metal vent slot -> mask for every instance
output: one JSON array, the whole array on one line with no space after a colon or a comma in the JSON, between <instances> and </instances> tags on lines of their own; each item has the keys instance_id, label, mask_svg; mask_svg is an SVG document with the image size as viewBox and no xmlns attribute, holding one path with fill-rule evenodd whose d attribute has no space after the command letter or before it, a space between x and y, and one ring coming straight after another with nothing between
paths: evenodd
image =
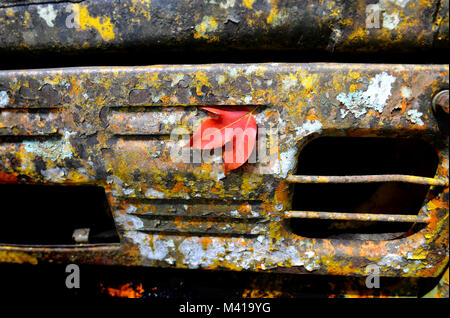
<instances>
[{"instance_id":1,"label":"metal vent slot","mask_svg":"<svg viewBox=\"0 0 450 318\"><path fill-rule=\"evenodd\" d=\"M1 219L0 224L0 244L27 246L78 246L82 243L84 245L99 245L115 243L119 243L119 239L106 197L104 188L96 186L72 186L50 185L8 184L0 184Z\"/></svg>"},{"instance_id":2,"label":"metal vent slot","mask_svg":"<svg viewBox=\"0 0 450 318\"><path fill-rule=\"evenodd\" d=\"M297 175L289 175L287 181L294 183L293 210L285 212L285 217L288 221L288 227L296 234L307 237L375 240L393 239L409 235L422 228L429 222L427 217L419 213L422 208L431 187L441 187L446 185L448 181L434 178L438 163L436 151L427 143L418 139L320 137L306 145L299 156Z\"/></svg>"}]
</instances>

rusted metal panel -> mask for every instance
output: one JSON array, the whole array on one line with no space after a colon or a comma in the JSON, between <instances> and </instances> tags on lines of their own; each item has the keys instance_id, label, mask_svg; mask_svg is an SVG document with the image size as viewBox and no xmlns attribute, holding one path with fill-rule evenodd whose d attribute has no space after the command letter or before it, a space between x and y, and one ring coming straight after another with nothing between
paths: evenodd
<instances>
[{"instance_id":1,"label":"rusted metal panel","mask_svg":"<svg viewBox=\"0 0 450 318\"><path fill-rule=\"evenodd\" d=\"M383 276L422 277L437 277L448 264L448 181L431 193L417 217L426 218L429 223L423 229L403 238L385 241L344 240L301 237L290 232L283 223L285 212L291 210L292 191L288 176L294 173L298 154L307 142L319 136L414 136L424 139L437 150L439 161L435 179L448 180L448 138L432 106L432 99L440 90L448 88L448 66L343 64L263 64L79 68L14 71L0 71L0 182L5 183L74 184L94 184L105 187L122 243L102 246L79 245L74 247L0 246L0 261L21 263L70 262L78 263L245 270L364 276L366 265L378 264ZM278 129L279 143L269 143L268 151L275 155L273 161L249 163L225 176L222 162L182 163L171 160L171 150L177 142L169 137L173 128L182 127L191 133L207 114L197 107L208 105L258 105L255 116L260 127L269 125Z\"/></svg>"},{"instance_id":2,"label":"rusted metal panel","mask_svg":"<svg viewBox=\"0 0 450 318\"><path fill-rule=\"evenodd\" d=\"M429 50L439 48L448 48L448 0L399 1L383 0L376 2L339 0L335 1L310 0L306 1L284 0L229 0L207 1L196 0L170 1L145 1L125 0L120 2L109 0L59 1L0 1L0 49L8 51L34 51L42 49L56 51L77 51L89 49L153 48L178 49L188 48L287 49L314 50L333 52L408 52Z\"/></svg>"}]
</instances>

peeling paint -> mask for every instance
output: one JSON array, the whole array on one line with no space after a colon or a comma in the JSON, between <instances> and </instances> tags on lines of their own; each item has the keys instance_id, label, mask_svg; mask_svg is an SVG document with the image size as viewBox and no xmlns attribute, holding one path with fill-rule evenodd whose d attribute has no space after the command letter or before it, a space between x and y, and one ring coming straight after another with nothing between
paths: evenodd
<instances>
[{"instance_id":1,"label":"peeling paint","mask_svg":"<svg viewBox=\"0 0 450 318\"><path fill-rule=\"evenodd\" d=\"M115 221L122 226L124 230L139 230L139 229L143 228L144 224L142 220L138 217L133 215L118 213L119 214L115 217Z\"/></svg>"},{"instance_id":2,"label":"peeling paint","mask_svg":"<svg viewBox=\"0 0 450 318\"><path fill-rule=\"evenodd\" d=\"M214 238L210 239L211 241L205 249L202 242L199 238L192 237L194 238L187 238L179 245L178 249L184 256L183 262L190 268L194 268L205 267L212 265L218 258L218 256L225 253L225 248L218 239Z\"/></svg>"},{"instance_id":3,"label":"peeling paint","mask_svg":"<svg viewBox=\"0 0 450 318\"><path fill-rule=\"evenodd\" d=\"M363 91L358 91L346 94L344 92L337 95L336 99L345 105L347 109L341 112L341 117L345 118L349 111L351 113L357 118L358 118L366 113L368 109L373 109L382 114L385 105L391 93L392 85L396 79L395 77L384 72L382 72L371 79L367 90Z\"/></svg>"},{"instance_id":4,"label":"peeling paint","mask_svg":"<svg viewBox=\"0 0 450 318\"><path fill-rule=\"evenodd\" d=\"M9 103L9 97L6 91L0 91L0 108L7 106Z\"/></svg>"},{"instance_id":5,"label":"peeling paint","mask_svg":"<svg viewBox=\"0 0 450 318\"><path fill-rule=\"evenodd\" d=\"M405 262L404 258L400 255L394 254L389 254L385 256L377 263L379 266L383 266L392 267L396 269L401 269L403 264L405 263Z\"/></svg>"},{"instance_id":6,"label":"peeling paint","mask_svg":"<svg viewBox=\"0 0 450 318\"><path fill-rule=\"evenodd\" d=\"M145 196L148 198L164 198L165 196L166 195L162 192L156 190L152 188L150 188L145 192Z\"/></svg>"},{"instance_id":7,"label":"peeling paint","mask_svg":"<svg viewBox=\"0 0 450 318\"><path fill-rule=\"evenodd\" d=\"M71 145L69 141L69 137L76 133L65 131L63 138L55 138L41 142L42 141L23 141L25 151L47 158L54 160L61 160L67 158L72 158L73 154Z\"/></svg>"},{"instance_id":8,"label":"peeling paint","mask_svg":"<svg viewBox=\"0 0 450 318\"><path fill-rule=\"evenodd\" d=\"M57 11L55 11L52 5L49 5L45 7L43 6L39 6L37 7L37 11L40 17L46 22L49 27L54 27L54 21L57 15Z\"/></svg>"},{"instance_id":9,"label":"peeling paint","mask_svg":"<svg viewBox=\"0 0 450 318\"><path fill-rule=\"evenodd\" d=\"M424 125L423 119L422 121L421 116L424 114L420 112L419 113L416 109L412 109L407 112L408 120L415 124L419 124L417 125L422 126Z\"/></svg>"},{"instance_id":10,"label":"peeling paint","mask_svg":"<svg viewBox=\"0 0 450 318\"><path fill-rule=\"evenodd\" d=\"M234 7L235 3L236 0L225 0L225 2L221 2L219 5L221 8L226 9Z\"/></svg>"},{"instance_id":11,"label":"peeling paint","mask_svg":"<svg viewBox=\"0 0 450 318\"><path fill-rule=\"evenodd\" d=\"M320 133L322 130L323 125L322 124L319 120L312 120L314 121L307 120L301 127L297 127L295 128L296 134L298 137L305 137L314 133Z\"/></svg>"},{"instance_id":12,"label":"peeling paint","mask_svg":"<svg viewBox=\"0 0 450 318\"><path fill-rule=\"evenodd\" d=\"M403 86L401 89L401 93L403 98L408 99L411 97L412 92L410 88Z\"/></svg>"},{"instance_id":13,"label":"peeling paint","mask_svg":"<svg viewBox=\"0 0 450 318\"><path fill-rule=\"evenodd\" d=\"M142 233L133 231L129 231L124 234L125 237L129 238L136 244L137 244L141 253L146 259L153 260L162 260L166 257L169 252L169 249L173 249L173 241L168 241L162 240L154 236L152 236Z\"/></svg>"},{"instance_id":14,"label":"peeling paint","mask_svg":"<svg viewBox=\"0 0 450 318\"><path fill-rule=\"evenodd\" d=\"M280 169L279 173L282 177L286 177L295 167L297 155L297 148L293 147L284 152L280 153Z\"/></svg>"},{"instance_id":15,"label":"peeling paint","mask_svg":"<svg viewBox=\"0 0 450 318\"><path fill-rule=\"evenodd\" d=\"M63 168L55 167L57 168L53 168L45 170L41 170L41 174L43 175L46 180L53 182L60 182L64 181L67 174L67 169Z\"/></svg>"},{"instance_id":16,"label":"peeling paint","mask_svg":"<svg viewBox=\"0 0 450 318\"><path fill-rule=\"evenodd\" d=\"M390 29L388 30L392 30L396 29L400 22L400 18L399 18L398 14L388 14L385 12L383 12L383 28Z\"/></svg>"},{"instance_id":17,"label":"peeling paint","mask_svg":"<svg viewBox=\"0 0 450 318\"><path fill-rule=\"evenodd\" d=\"M282 81L283 89L288 91L289 90L296 87L298 85L298 81L296 77L292 75L289 75L282 79Z\"/></svg>"}]
</instances>

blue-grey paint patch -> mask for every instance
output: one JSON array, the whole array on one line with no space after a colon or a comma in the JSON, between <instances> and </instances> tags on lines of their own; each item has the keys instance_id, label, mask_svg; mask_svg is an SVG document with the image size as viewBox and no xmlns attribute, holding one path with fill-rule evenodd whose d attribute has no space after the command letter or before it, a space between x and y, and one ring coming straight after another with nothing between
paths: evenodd
<instances>
[{"instance_id":1,"label":"blue-grey paint patch","mask_svg":"<svg viewBox=\"0 0 450 318\"><path fill-rule=\"evenodd\" d=\"M54 9L52 5L48 5L47 7L41 6L37 6L38 14L46 23L49 27L54 27L54 19L55 21L57 15L57 11Z\"/></svg>"},{"instance_id":2,"label":"blue-grey paint patch","mask_svg":"<svg viewBox=\"0 0 450 318\"><path fill-rule=\"evenodd\" d=\"M6 91L0 91L0 107L6 107L9 103L9 97Z\"/></svg>"},{"instance_id":3,"label":"blue-grey paint patch","mask_svg":"<svg viewBox=\"0 0 450 318\"><path fill-rule=\"evenodd\" d=\"M55 138L44 141L34 141L36 140L22 141L26 151L49 159L56 160L60 159L71 158L73 155L70 142L69 143L68 139L71 134L65 131L64 138Z\"/></svg>"},{"instance_id":4,"label":"blue-grey paint patch","mask_svg":"<svg viewBox=\"0 0 450 318\"><path fill-rule=\"evenodd\" d=\"M137 244L141 254L144 257L151 260L163 260L168 254L170 249L174 249L174 244L172 240L164 240L152 235L142 233L134 231L128 231L124 233L125 237L129 238L136 244Z\"/></svg>"},{"instance_id":5,"label":"blue-grey paint patch","mask_svg":"<svg viewBox=\"0 0 450 318\"><path fill-rule=\"evenodd\" d=\"M274 245L272 241L261 234L254 243L251 249L246 241L241 239L235 240L219 240L214 238L205 246L200 238L193 237L185 239L177 248L184 256L183 263L190 268L208 267L217 262L222 262L224 261L236 264L242 269L254 269L256 268L267 269L276 267L283 263L288 262L294 266L305 266L305 270L312 271L320 268L320 258L314 254L301 255L294 246L288 246L280 242Z\"/></svg>"},{"instance_id":6,"label":"blue-grey paint patch","mask_svg":"<svg viewBox=\"0 0 450 318\"><path fill-rule=\"evenodd\" d=\"M342 103L346 108L346 110L341 110L341 118L345 118L350 111L356 118L358 118L366 113L368 109L373 109L381 114L391 93L392 84L396 81L395 77L384 72L382 72L371 79L369 85L365 91L360 91L352 92L347 94L341 93L335 98Z\"/></svg>"},{"instance_id":7,"label":"blue-grey paint patch","mask_svg":"<svg viewBox=\"0 0 450 318\"><path fill-rule=\"evenodd\" d=\"M408 120L415 124L422 126L424 125L424 123L421 118L421 117L423 114L423 113L416 111L418 110L412 109L414 110L410 110L407 112L407 116Z\"/></svg>"},{"instance_id":8,"label":"blue-grey paint patch","mask_svg":"<svg viewBox=\"0 0 450 318\"><path fill-rule=\"evenodd\" d=\"M53 182L63 182L66 178L68 172L66 168L54 167L56 168L52 168L45 170L41 170L40 172L43 177L47 180Z\"/></svg>"},{"instance_id":9,"label":"blue-grey paint patch","mask_svg":"<svg viewBox=\"0 0 450 318\"><path fill-rule=\"evenodd\" d=\"M398 25L400 21L399 15L396 13L392 14L388 14L384 12L383 15L383 28L386 28L390 30L394 30Z\"/></svg>"},{"instance_id":10,"label":"blue-grey paint patch","mask_svg":"<svg viewBox=\"0 0 450 318\"><path fill-rule=\"evenodd\" d=\"M149 198L153 198L160 199L165 198L165 194L162 192L156 190L152 188L148 188L145 193L145 197Z\"/></svg>"}]
</instances>

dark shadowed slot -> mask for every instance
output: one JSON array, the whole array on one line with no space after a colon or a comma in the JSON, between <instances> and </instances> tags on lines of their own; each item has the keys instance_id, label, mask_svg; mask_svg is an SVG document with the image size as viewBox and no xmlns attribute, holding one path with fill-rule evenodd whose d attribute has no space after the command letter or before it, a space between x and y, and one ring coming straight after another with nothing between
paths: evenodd
<instances>
[{"instance_id":1,"label":"dark shadowed slot","mask_svg":"<svg viewBox=\"0 0 450 318\"><path fill-rule=\"evenodd\" d=\"M101 244L118 243L119 239L106 197L104 188L95 186L71 186L8 184L0 184L0 200L1 204L0 211L1 216L0 225L0 244L19 245L77 245L72 236L75 229L90 228L88 244Z\"/></svg>"},{"instance_id":2,"label":"dark shadowed slot","mask_svg":"<svg viewBox=\"0 0 450 318\"><path fill-rule=\"evenodd\" d=\"M411 175L431 178L435 175L438 163L437 153L430 145L420 139L362 138L322 137L308 143L300 153L296 175L314 175L335 176L397 174ZM384 182L385 183L309 184L297 184L293 185L294 192L292 210L299 211L342 212L417 215L424 203L430 186L396 182ZM291 230L296 234L307 237L333 237L375 240L396 238L417 230L420 226L409 223L369 222L325 220L315 219L292 219L288 222Z\"/></svg>"}]
</instances>

